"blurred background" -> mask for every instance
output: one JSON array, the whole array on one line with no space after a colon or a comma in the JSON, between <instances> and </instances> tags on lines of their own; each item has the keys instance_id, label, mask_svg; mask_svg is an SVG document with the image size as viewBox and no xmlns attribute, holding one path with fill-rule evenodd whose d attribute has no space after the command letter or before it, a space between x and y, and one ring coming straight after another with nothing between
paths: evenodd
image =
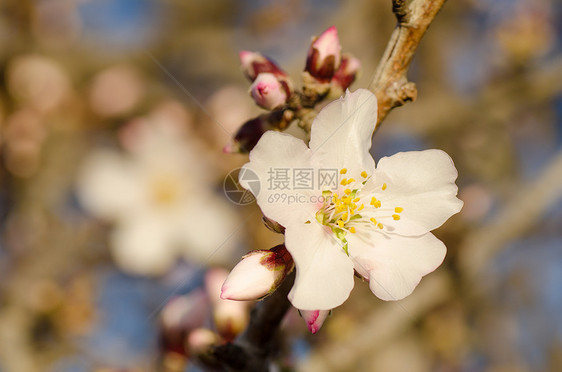
<instances>
[{"instance_id":1,"label":"blurred background","mask_svg":"<svg viewBox=\"0 0 562 372\"><path fill-rule=\"evenodd\" d=\"M260 51L278 62L298 83L312 36L335 24L344 50L361 60L362 73L351 89L367 87L395 24L389 0L180 1L120 0L3 0L0 4L0 372L165 371L199 371L195 357L206 345L228 341L246 326L250 304L219 301L217 292L226 272L250 249L269 249L283 239L263 226L257 205L237 205L224 197L224 176L247 161L247 155L222 153L223 147L242 123L262 112L252 101L237 58L240 50ZM459 171L459 193L465 208L434 233L449 247L444 265L426 277L411 297L397 303L385 303L371 294L366 284L358 282L349 300L331 314L319 334L311 335L293 308L285 320L277 370L328 371L562 371L562 4L549 0L461 0L447 2L424 38L408 75L418 86L418 100L392 112L374 137L374 159L401 151L439 148L449 152Z\"/></svg>"}]
</instances>

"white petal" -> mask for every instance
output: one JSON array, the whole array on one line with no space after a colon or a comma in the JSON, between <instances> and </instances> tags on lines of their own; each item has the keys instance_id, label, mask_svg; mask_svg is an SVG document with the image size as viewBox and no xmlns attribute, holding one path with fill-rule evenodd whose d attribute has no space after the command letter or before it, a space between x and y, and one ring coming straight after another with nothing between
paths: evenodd
<instances>
[{"instance_id":1,"label":"white petal","mask_svg":"<svg viewBox=\"0 0 562 372\"><path fill-rule=\"evenodd\" d=\"M85 208L97 217L112 219L130 212L132 208L136 208L139 204L144 203L145 195L142 185L144 181L137 168L123 157L112 151L100 150L89 156L85 161L77 180L77 191L80 201Z\"/></svg>"},{"instance_id":2,"label":"white petal","mask_svg":"<svg viewBox=\"0 0 562 372\"><path fill-rule=\"evenodd\" d=\"M119 267L128 272L143 275L159 275L165 273L175 261L175 253L172 248L171 233L169 225L165 219L160 218L146 214L132 215L127 218L122 220L112 233L110 242L114 259Z\"/></svg>"},{"instance_id":3,"label":"white petal","mask_svg":"<svg viewBox=\"0 0 562 372\"><path fill-rule=\"evenodd\" d=\"M455 183L457 176L457 171L450 157L441 150L432 149L423 151L401 152L389 157L384 157L379 161L374 177L370 179L362 191L378 198L382 203L382 211L389 208L386 213L387 218L380 221L393 233L410 236L422 235L440 226L449 218L461 210L463 202L456 197L458 189ZM394 207L401 207L400 220L396 221L390 217L394 212ZM382 184L386 182L386 190L382 190Z\"/></svg>"},{"instance_id":4,"label":"white petal","mask_svg":"<svg viewBox=\"0 0 562 372\"><path fill-rule=\"evenodd\" d=\"M312 125L310 146L315 158L319 158L323 167L333 167L339 169L348 168L350 172L346 175L358 179L361 172L366 171L369 175L373 172L375 165L369 150L371 146L371 138L377 119L377 101L375 95L364 89L360 89L353 93L347 92L346 96L329 104L321 110Z\"/></svg>"},{"instance_id":5,"label":"white petal","mask_svg":"<svg viewBox=\"0 0 562 372\"><path fill-rule=\"evenodd\" d=\"M342 304L348 297L354 285L353 272L353 264L341 247L341 243L333 237L331 230L326 231L325 227L314 221L309 224L297 224L286 227L285 243L294 260L296 268L296 277L294 285L289 295L289 299L295 308L305 310L329 310Z\"/></svg>"},{"instance_id":6,"label":"white petal","mask_svg":"<svg viewBox=\"0 0 562 372\"><path fill-rule=\"evenodd\" d=\"M431 233L416 237L407 237L396 235L384 235L380 233L371 233L370 235L348 234L347 239L349 243L349 252L358 273L369 280L371 290L379 298L385 300L399 300L411 294L423 276L435 270L442 262L446 253L446 246Z\"/></svg>"},{"instance_id":7,"label":"white petal","mask_svg":"<svg viewBox=\"0 0 562 372\"><path fill-rule=\"evenodd\" d=\"M265 216L280 223L284 226L294 221L305 222L313 217L319 206L310 198L321 193L313 191L317 184L317 171L311 163L311 152L301 139L282 133L270 131L265 133L250 154L250 161L242 168L240 183L243 187L249 190L256 196L257 202ZM298 190L295 186L294 172L305 169L312 174L314 184L310 188L306 185ZM259 182L255 182L256 175Z\"/></svg>"},{"instance_id":8,"label":"white petal","mask_svg":"<svg viewBox=\"0 0 562 372\"><path fill-rule=\"evenodd\" d=\"M243 232L243 222L226 201L213 194L205 195L200 194L186 201L176 220L175 227L176 236L181 246L181 252L186 260L205 265L230 264L233 260Z\"/></svg>"}]
</instances>

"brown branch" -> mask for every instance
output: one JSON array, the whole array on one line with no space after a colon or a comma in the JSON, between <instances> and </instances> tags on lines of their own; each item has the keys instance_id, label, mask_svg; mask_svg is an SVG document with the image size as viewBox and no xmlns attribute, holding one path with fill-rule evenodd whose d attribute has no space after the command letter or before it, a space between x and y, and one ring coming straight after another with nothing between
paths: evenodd
<instances>
[{"instance_id":1,"label":"brown branch","mask_svg":"<svg viewBox=\"0 0 562 372\"><path fill-rule=\"evenodd\" d=\"M223 366L227 371L262 372L267 372L275 349L278 330L281 322L285 314L290 307L290 303L287 296L294 283L295 271L293 271L283 282L279 288L271 295L260 302L253 308L250 319L250 323L244 333L236 340L232 343L216 347L212 352L217 362Z\"/></svg>"},{"instance_id":2,"label":"brown branch","mask_svg":"<svg viewBox=\"0 0 562 372\"><path fill-rule=\"evenodd\" d=\"M414 83L407 80L407 72L414 55L423 36L436 15L446 0L413 0L407 7L404 0L393 0L393 11L398 19L398 24L392 35L382 58L378 66L369 88L378 98L378 111L377 128L391 110L407 102L416 100L417 91Z\"/></svg>"}]
</instances>

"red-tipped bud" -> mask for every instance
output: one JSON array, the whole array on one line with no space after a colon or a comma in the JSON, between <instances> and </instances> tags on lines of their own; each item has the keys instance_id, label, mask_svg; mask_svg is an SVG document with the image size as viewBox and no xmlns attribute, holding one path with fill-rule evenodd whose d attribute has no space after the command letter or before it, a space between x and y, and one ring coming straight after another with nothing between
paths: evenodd
<instances>
[{"instance_id":1,"label":"red-tipped bud","mask_svg":"<svg viewBox=\"0 0 562 372\"><path fill-rule=\"evenodd\" d=\"M285 104L290 93L287 84L278 80L274 74L270 73L260 73L250 88L251 95L255 102L261 107L268 110L278 109Z\"/></svg>"},{"instance_id":2,"label":"red-tipped bud","mask_svg":"<svg viewBox=\"0 0 562 372\"><path fill-rule=\"evenodd\" d=\"M348 54L344 54L342 57L341 65L334 75L331 82L332 89L337 90L337 95L341 96L345 91L355 80L358 74L361 65L360 61L356 58Z\"/></svg>"},{"instance_id":3,"label":"red-tipped bud","mask_svg":"<svg viewBox=\"0 0 562 372\"><path fill-rule=\"evenodd\" d=\"M252 82L256 79L259 74L264 73L271 73L280 78L287 78L287 74L282 70L270 59L257 52L241 51L239 55L242 70L246 77Z\"/></svg>"},{"instance_id":4,"label":"red-tipped bud","mask_svg":"<svg viewBox=\"0 0 562 372\"><path fill-rule=\"evenodd\" d=\"M316 334L323 324L328 315L330 314L331 310L311 310L313 311L305 310L299 310L299 313L303 318L306 321L307 327L312 334Z\"/></svg>"},{"instance_id":5,"label":"red-tipped bud","mask_svg":"<svg viewBox=\"0 0 562 372\"><path fill-rule=\"evenodd\" d=\"M329 81L340 66L341 60L341 47L336 28L333 26L324 31L319 37L314 38L310 47L308 53L305 71L309 73L314 78L321 81Z\"/></svg>"},{"instance_id":6,"label":"red-tipped bud","mask_svg":"<svg viewBox=\"0 0 562 372\"><path fill-rule=\"evenodd\" d=\"M253 251L244 256L242 260L235 266L224 283L221 290L221 298L233 300L254 300L262 298L273 292L281 283L288 273L292 271L294 264L291 256L284 245L279 245L269 250L261 250Z\"/></svg>"},{"instance_id":7,"label":"red-tipped bud","mask_svg":"<svg viewBox=\"0 0 562 372\"><path fill-rule=\"evenodd\" d=\"M291 111L286 111L280 110L261 115L244 123L236 133L232 141L223 148L223 152L228 153L247 153L253 149L261 137L266 131L276 129L285 129L292 119L291 115Z\"/></svg>"}]
</instances>

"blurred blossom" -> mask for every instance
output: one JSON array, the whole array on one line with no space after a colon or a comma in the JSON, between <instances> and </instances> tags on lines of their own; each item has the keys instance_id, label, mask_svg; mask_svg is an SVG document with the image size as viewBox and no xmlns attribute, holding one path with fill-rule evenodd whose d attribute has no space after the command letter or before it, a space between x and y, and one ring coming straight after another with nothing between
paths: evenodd
<instances>
[{"instance_id":1,"label":"blurred blossom","mask_svg":"<svg viewBox=\"0 0 562 372\"><path fill-rule=\"evenodd\" d=\"M216 143L219 148L222 148L243 123L256 112L257 108L247 98L247 90L231 85L217 90L208 100L205 106L208 110L212 119L207 123L207 127Z\"/></svg>"},{"instance_id":2,"label":"blurred blossom","mask_svg":"<svg viewBox=\"0 0 562 372\"><path fill-rule=\"evenodd\" d=\"M531 3L526 5L520 6L511 14L503 19L496 28L496 37L500 45L508 55L509 62L523 63L535 57L539 57L548 52L551 48L555 39L555 30L549 19L549 11L548 6L542 6Z\"/></svg>"},{"instance_id":3,"label":"blurred blossom","mask_svg":"<svg viewBox=\"0 0 562 372\"><path fill-rule=\"evenodd\" d=\"M107 68L94 77L90 93L89 99L92 110L97 114L103 117L110 117L119 116L128 113L139 103L145 92L145 87L138 73L133 67L125 65L120 65Z\"/></svg>"},{"instance_id":4,"label":"blurred blossom","mask_svg":"<svg viewBox=\"0 0 562 372\"><path fill-rule=\"evenodd\" d=\"M28 105L42 112L48 112L58 107L66 97L70 90L71 84L68 76L58 63L47 57L36 55L27 55L17 57L11 60L7 68L6 76L8 92L23 104Z\"/></svg>"},{"instance_id":5,"label":"blurred blossom","mask_svg":"<svg viewBox=\"0 0 562 372\"><path fill-rule=\"evenodd\" d=\"M39 168L41 147L46 136L47 132L41 117L33 110L28 108L24 108L10 115L6 120L3 136L5 144L5 156L6 168L13 174L19 177L28 177L34 174Z\"/></svg>"},{"instance_id":6,"label":"blurred blossom","mask_svg":"<svg viewBox=\"0 0 562 372\"><path fill-rule=\"evenodd\" d=\"M138 274L153 275L162 274L169 270L178 255L201 264L229 263L238 242L236 216L230 206L213 192L211 183L213 167L195 138L183 135L181 126L174 122L159 120L150 117L131 122L127 125L125 137L128 151L124 154L111 150L96 150L85 161L78 179L78 194L83 206L95 216L115 222L115 227L110 236L111 249L117 264L125 270Z\"/></svg>"},{"instance_id":7,"label":"blurred blossom","mask_svg":"<svg viewBox=\"0 0 562 372\"><path fill-rule=\"evenodd\" d=\"M167 329L183 329L187 330L196 328L203 323L207 311L209 306L205 292L201 288L186 295L183 295L172 298L165 306L161 313L161 319L163 327Z\"/></svg>"},{"instance_id":8,"label":"blurred blossom","mask_svg":"<svg viewBox=\"0 0 562 372\"><path fill-rule=\"evenodd\" d=\"M215 345L220 342L220 340L216 333L208 329L202 328L198 328L189 334L186 344L187 350L190 355L195 355L202 354L208 352L210 346Z\"/></svg>"},{"instance_id":9,"label":"blurred blossom","mask_svg":"<svg viewBox=\"0 0 562 372\"><path fill-rule=\"evenodd\" d=\"M460 215L467 220L474 222L479 221L488 215L493 205L494 200L489 190L484 186L480 184L472 184L462 188L459 194L459 198L464 201L465 207L461 210Z\"/></svg>"},{"instance_id":10,"label":"blurred blossom","mask_svg":"<svg viewBox=\"0 0 562 372\"><path fill-rule=\"evenodd\" d=\"M34 34L38 41L52 47L59 48L66 47L75 43L78 39L80 35L82 26L81 20L77 11L77 0L51 0L49 1L40 1L34 2L34 14L32 27Z\"/></svg>"},{"instance_id":11,"label":"blurred blossom","mask_svg":"<svg viewBox=\"0 0 562 372\"><path fill-rule=\"evenodd\" d=\"M191 331L202 326L207 318L206 316L210 310L210 306L206 294L203 289L197 289L188 294L174 297L164 307L160 315L162 328L161 330L162 346L165 352L173 352L181 354L185 354L185 341Z\"/></svg>"},{"instance_id":12,"label":"blurred blossom","mask_svg":"<svg viewBox=\"0 0 562 372\"><path fill-rule=\"evenodd\" d=\"M221 288L227 277L229 272L227 270L219 268L210 269L205 278L205 286L210 299L214 306L214 313L213 311L214 320L217 331L225 340L229 341L233 339L241 332L245 329L249 321L248 307L251 302L227 300L220 298Z\"/></svg>"}]
</instances>

